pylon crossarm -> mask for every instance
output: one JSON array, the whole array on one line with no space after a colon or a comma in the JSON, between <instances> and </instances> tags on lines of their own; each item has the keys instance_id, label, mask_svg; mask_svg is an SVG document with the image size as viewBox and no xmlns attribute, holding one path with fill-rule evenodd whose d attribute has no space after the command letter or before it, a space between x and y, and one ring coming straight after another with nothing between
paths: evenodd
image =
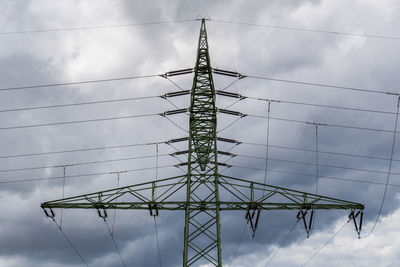
<instances>
[{"instance_id":1,"label":"pylon crossarm","mask_svg":"<svg viewBox=\"0 0 400 267\"><path fill-rule=\"evenodd\" d=\"M142 205L151 205L163 202L177 198L180 192L184 195L186 183L186 175L181 175L155 181L142 183L134 185L128 186L86 194L42 203L40 207L49 209L56 208L91 208L114 209L127 209L132 208L139 209L143 209ZM50 212L45 215L52 215L52 213ZM168 208L171 208L169 204Z\"/></svg>"},{"instance_id":2,"label":"pylon crossarm","mask_svg":"<svg viewBox=\"0 0 400 267\"><path fill-rule=\"evenodd\" d=\"M294 210L298 210L297 220L303 222L308 238L312 230L314 215L314 210L321 209L341 209L350 210L349 219L353 221L356 230L359 237L361 232L364 206L358 203L294 190L241 179L228 176L220 175L219 183L220 183L221 200L225 198L230 201L227 208L223 206L221 201L221 210L228 209L246 209L246 218L250 223L254 235L258 222L260 210L279 210L283 209ZM255 216L257 210L257 215Z\"/></svg>"},{"instance_id":3,"label":"pylon crossarm","mask_svg":"<svg viewBox=\"0 0 400 267\"><path fill-rule=\"evenodd\" d=\"M308 209L314 208L327 209L331 208L336 209L364 209L363 205L358 203L324 196L285 188L241 179L228 176L220 175L219 184L227 191L222 194L223 190L220 190L221 195L221 199L226 198L234 202L236 197L240 195L240 197L235 201L243 201L253 203L261 208L266 209L271 204L276 203L282 206L287 206L289 207L298 205ZM274 201L279 198L278 202Z\"/></svg>"}]
</instances>

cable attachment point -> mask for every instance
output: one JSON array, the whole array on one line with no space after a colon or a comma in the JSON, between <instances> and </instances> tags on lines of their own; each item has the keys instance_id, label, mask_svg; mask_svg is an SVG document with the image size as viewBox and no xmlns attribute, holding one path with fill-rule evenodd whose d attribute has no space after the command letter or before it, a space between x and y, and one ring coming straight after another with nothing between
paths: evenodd
<instances>
[{"instance_id":1,"label":"cable attachment point","mask_svg":"<svg viewBox=\"0 0 400 267\"><path fill-rule=\"evenodd\" d=\"M151 216L153 216L154 217L159 215L158 206L157 204L148 204L150 215Z\"/></svg>"},{"instance_id":2,"label":"cable attachment point","mask_svg":"<svg viewBox=\"0 0 400 267\"><path fill-rule=\"evenodd\" d=\"M351 214L350 212L348 222L351 220L353 220L354 225L358 235L358 239L360 239L360 234L362 229L363 215L363 210L358 210L356 213L356 210L351 210ZM358 218L358 223L357 220L357 216Z\"/></svg>"},{"instance_id":3,"label":"cable attachment point","mask_svg":"<svg viewBox=\"0 0 400 267\"><path fill-rule=\"evenodd\" d=\"M309 219L306 218L309 210L310 210L310 208L306 208L305 210L301 209L299 211L296 217L298 221L302 220L307 234L307 238L309 238L310 234L311 234L312 226L314 215L314 210L312 209L311 208L311 213Z\"/></svg>"},{"instance_id":4,"label":"cable attachment point","mask_svg":"<svg viewBox=\"0 0 400 267\"><path fill-rule=\"evenodd\" d=\"M55 213L54 213L53 209L49 208L48 209L44 208L43 209L43 210L46 216L53 219L55 217Z\"/></svg>"},{"instance_id":5,"label":"cable attachment point","mask_svg":"<svg viewBox=\"0 0 400 267\"><path fill-rule=\"evenodd\" d=\"M198 15L197 15L195 20L199 20L203 21L207 20L211 20L211 17L209 16L208 15L203 17L204 16Z\"/></svg>"},{"instance_id":6,"label":"cable attachment point","mask_svg":"<svg viewBox=\"0 0 400 267\"><path fill-rule=\"evenodd\" d=\"M256 229L257 229L258 224L260 215L260 209L258 209L257 205L251 204L250 204L247 209L246 214L246 218L248 223L250 223L250 225L252 232L252 238L254 238Z\"/></svg>"},{"instance_id":7,"label":"cable attachment point","mask_svg":"<svg viewBox=\"0 0 400 267\"><path fill-rule=\"evenodd\" d=\"M105 220L108 216L105 208L104 205L99 205L97 206L96 207L96 208L98 212L99 217Z\"/></svg>"}]
</instances>

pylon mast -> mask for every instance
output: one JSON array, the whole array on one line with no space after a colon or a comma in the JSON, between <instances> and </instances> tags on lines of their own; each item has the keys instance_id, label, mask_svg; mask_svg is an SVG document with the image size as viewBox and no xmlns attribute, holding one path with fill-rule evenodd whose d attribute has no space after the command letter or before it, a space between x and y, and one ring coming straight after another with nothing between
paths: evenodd
<instances>
[{"instance_id":1,"label":"pylon mast","mask_svg":"<svg viewBox=\"0 0 400 267\"><path fill-rule=\"evenodd\" d=\"M353 220L358 233L361 231L363 204L356 203L254 182L247 180L221 175L218 171L217 128L217 118L216 95L212 73L241 77L238 73L227 71L212 69L210 62L205 19L202 19L198 44L196 64L193 70L186 70L170 72L171 76L195 72L191 91L189 133L189 138L174 139L177 141L184 141L188 139L188 158L186 175L178 176L150 182L46 202L41 205L48 217L55 217L53 208L72 208L97 209L99 216L106 219L108 209L148 209L151 216L157 216L160 210L185 210L183 262L184 267L208 263L212 266L222 266L222 257L220 211L225 210L243 210L254 234L258 224L258 215L261 210L298 210L297 219L303 221L308 235L311 229L314 209L351 209L349 218ZM224 110L225 113L234 115L237 113Z\"/></svg>"},{"instance_id":2,"label":"pylon mast","mask_svg":"<svg viewBox=\"0 0 400 267\"><path fill-rule=\"evenodd\" d=\"M217 151L217 138L216 134L217 120L215 98L215 91L208 49L207 33L204 19L202 19L198 47L196 64L194 70L194 76L191 94L189 132L189 144L188 163L187 186L187 202L197 201L219 203ZM188 204L185 211L184 245L183 262L183 266L190 266L200 258L204 258L222 267L220 224L220 214L219 205L215 204L213 207L206 212L191 209Z\"/></svg>"}]
</instances>

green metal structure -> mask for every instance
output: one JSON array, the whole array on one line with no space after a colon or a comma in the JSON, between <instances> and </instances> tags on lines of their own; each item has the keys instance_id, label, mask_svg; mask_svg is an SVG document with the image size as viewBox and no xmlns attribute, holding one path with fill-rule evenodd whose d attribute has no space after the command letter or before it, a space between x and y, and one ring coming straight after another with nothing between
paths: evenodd
<instances>
[{"instance_id":1,"label":"green metal structure","mask_svg":"<svg viewBox=\"0 0 400 267\"><path fill-rule=\"evenodd\" d=\"M55 217L54 208L68 209L96 209L100 217L107 218L107 210L114 209L126 209L149 210L151 216L157 216L161 210L181 210L185 212L183 266L197 266L201 264L208 264L212 266L222 266L222 256L220 212L224 210L239 210L243 211L254 234L258 224L260 212L264 210L298 210L297 219L303 221L308 236L312 227L313 211L319 209L346 209L351 211L349 217L353 222L359 235L361 230L364 205L358 203L312 194L223 175L218 172L218 165L225 165L218 162L218 153L226 153L217 150L217 141L234 142L234 140L217 137L217 112L241 116L239 112L224 110L218 110L215 103L216 93L212 77L213 73L243 78L239 73L215 69L211 67L209 55L205 19L202 20L195 68L167 73L166 76L194 73L193 85L190 94L190 108L189 137L171 140L171 142L179 142L188 141L188 150L180 152L188 155L188 161L179 165L187 165L187 174L155 181L46 202L41 205L48 217ZM186 110L170 111L169 115L188 111ZM173 96L182 95L190 91L168 95ZM220 95L231 96L225 92Z\"/></svg>"}]
</instances>

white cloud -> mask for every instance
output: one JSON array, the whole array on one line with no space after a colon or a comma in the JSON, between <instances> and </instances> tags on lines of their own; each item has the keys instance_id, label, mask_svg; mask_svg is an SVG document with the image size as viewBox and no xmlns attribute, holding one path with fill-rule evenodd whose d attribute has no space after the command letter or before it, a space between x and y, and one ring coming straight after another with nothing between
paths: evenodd
<instances>
[{"instance_id":1,"label":"white cloud","mask_svg":"<svg viewBox=\"0 0 400 267\"><path fill-rule=\"evenodd\" d=\"M307 263L305 266L358 266L396 266L400 260L400 256L398 252L400 245L400 231L398 224L400 217L400 209L396 209L392 214L382 217L374 230L368 237L364 238L373 226L374 222L370 222L363 225L363 230L361 234L361 239L358 239L352 221L346 224L347 219L345 217L337 220L332 228L316 232L311 235L309 239L301 239L280 248L268 266L302 266ZM248 262L252 262L252 266L259 267L266 266L266 264L278 246L274 245L265 250L238 257L232 266L246 266ZM339 231L335 237L317 254L314 254L338 231ZM308 259L315 255L311 260Z\"/></svg>"}]
</instances>

